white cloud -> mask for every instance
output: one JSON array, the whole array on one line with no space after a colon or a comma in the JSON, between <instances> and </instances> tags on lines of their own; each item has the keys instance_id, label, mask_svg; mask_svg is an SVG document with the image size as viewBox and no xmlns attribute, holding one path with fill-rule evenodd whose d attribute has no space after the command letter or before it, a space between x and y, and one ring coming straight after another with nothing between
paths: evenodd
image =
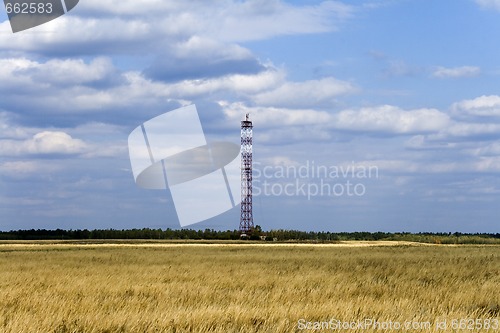
<instances>
[{"instance_id":1,"label":"white cloud","mask_svg":"<svg viewBox=\"0 0 500 333\"><path fill-rule=\"evenodd\" d=\"M147 91L154 91L160 94L165 94L169 97L182 99L195 97L218 92L235 93L239 95L251 97L264 91L272 89L281 84L285 81L285 72L271 68L267 70L256 74L245 75L239 74L229 75L213 78L194 80L184 80L169 84L150 81L146 79L141 75L134 75L134 80L140 83L137 88L147 87Z\"/></svg>"},{"instance_id":2,"label":"white cloud","mask_svg":"<svg viewBox=\"0 0 500 333\"><path fill-rule=\"evenodd\" d=\"M186 100L216 93L235 94L240 97L249 98L264 91L274 89L278 86L286 84L286 72L267 65L266 70L253 74L229 74L211 78L182 80L175 82L163 82L149 79L137 71L119 72L107 58L98 58L85 64L81 59L55 60L44 62L34 61L23 58L0 59L0 91L3 107L17 113L26 114L45 112L47 114L75 114L90 113L97 114L106 109L108 117L124 110L139 109L153 109L167 106L173 102L184 104Z\"/></svg>"},{"instance_id":3,"label":"white cloud","mask_svg":"<svg viewBox=\"0 0 500 333\"><path fill-rule=\"evenodd\" d=\"M83 84L103 80L117 72L109 58L100 57L93 59L90 63L86 64L82 59L70 59L64 60L54 59L42 64L40 63L33 63L33 65L27 73L31 72L32 79L47 82L61 84Z\"/></svg>"},{"instance_id":4,"label":"white cloud","mask_svg":"<svg viewBox=\"0 0 500 333\"><path fill-rule=\"evenodd\" d=\"M476 0L476 3L482 7L485 8L490 8L495 9L500 11L500 0Z\"/></svg>"},{"instance_id":5,"label":"white cloud","mask_svg":"<svg viewBox=\"0 0 500 333\"><path fill-rule=\"evenodd\" d=\"M467 151L475 155L481 155L494 152L497 146L483 146L483 142L486 142L500 138L500 124L488 123L477 123L454 121L450 121L448 125L444 127L440 130L429 134L414 136L405 142L405 146L412 149L425 150L453 151L452 150L459 152Z\"/></svg>"},{"instance_id":6,"label":"white cloud","mask_svg":"<svg viewBox=\"0 0 500 333\"><path fill-rule=\"evenodd\" d=\"M223 82L222 85L228 89L232 89L237 92L245 94L257 94L263 91L272 89L276 86L284 82L286 76L284 70L278 70L270 68L270 69L264 72L254 75L234 75L225 77L218 80Z\"/></svg>"},{"instance_id":7,"label":"white cloud","mask_svg":"<svg viewBox=\"0 0 500 333\"><path fill-rule=\"evenodd\" d=\"M331 120L332 127L339 129L352 131L375 132L394 134L407 134L439 131L447 126L450 120L447 115L435 109L428 109L404 110L394 106L386 105L378 107L364 108L357 110L346 110L335 114Z\"/></svg>"},{"instance_id":8,"label":"white cloud","mask_svg":"<svg viewBox=\"0 0 500 333\"><path fill-rule=\"evenodd\" d=\"M223 15L218 14L218 18L220 23L218 27L209 32L214 36L217 36L223 40L234 41L242 41L266 39L274 36L283 35L324 32L331 31L336 29L335 20L346 18L350 16L353 10L350 6L334 1L324 1L318 5L301 7L288 4L278 0L266 1L268 0L253 0L231 6Z\"/></svg>"},{"instance_id":9,"label":"white cloud","mask_svg":"<svg viewBox=\"0 0 500 333\"><path fill-rule=\"evenodd\" d=\"M459 122L452 122L449 126L443 129L440 134L436 135L437 138L447 138L452 139L449 137L460 137L464 138L477 136L478 137L491 136L493 135L497 137L500 135L500 124L490 123L481 123Z\"/></svg>"},{"instance_id":10,"label":"white cloud","mask_svg":"<svg viewBox=\"0 0 500 333\"><path fill-rule=\"evenodd\" d=\"M44 87L42 83L39 84L35 87L33 87L34 84L32 79L28 75L24 75L20 74L21 72L32 68L38 64L36 61L32 61L25 58L9 58L5 59L0 59L0 89L11 90L18 88L30 91Z\"/></svg>"},{"instance_id":11,"label":"white cloud","mask_svg":"<svg viewBox=\"0 0 500 333\"><path fill-rule=\"evenodd\" d=\"M228 45L219 41L199 36L192 36L187 41L183 41L177 44L173 50L176 57L181 58L189 58L194 54L198 54L202 53L203 56L207 58L213 57L224 58L245 59L251 57L252 53L247 49L235 44L230 44Z\"/></svg>"},{"instance_id":12,"label":"white cloud","mask_svg":"<svg viewBox=\"0 0 500 333\"><path fill-rule=\"evenodd\" d=\"M260 159L257 163L256 161L256 167L264 166L262 167L269 166L294 166L298 167L302 164L301 163L295 160L294 160L287 156L281 156L277 155L272 157L264 158Z\"/></svg>"},{"instance_id":13,"label":"white cloud","mask_svg":"<svg viewBox=\"0 0 500 333\"><path fill-rule=\"evenodd\" d=\"M490 95L488 96L484 95L474 99L461 101L452 105L452 110L454 114L458 116L462 115L481 116L500 116L500 96L496 95Z\"/></svg>"},{"instance_id":14,"label":"white cloud","mask_svg":"<svg viewBox=\"0 0 500 333\"><path fill-rule=\"evenodd\" d=\"M480 172L499 172L500 170L500 157L498 156L490 156L488 157L481 157L479 161L475 162L473 165L474 170Z\"/></svg>"},{"instance_id":15,"label":"white cloud","mask_svg":"<svg viewBox=\"0 0 500 333\"><path fill-rule=\"evenodd\" d=\"M258 136L258 142L261 143L273 145L286 145L292 143L308 143L317 144L321 142L331 142L332 138L332 134L329 129L321 125L304 125L298 124L291 126L282 126L280 127L276 126L266 131L266 125L261 125L260 123L256 123L260 129Z\"/></svg>"},{"instance_id":16,"label":"white cloud","mask_svg":"<svg viewBox=\"0 0 500 333\"><path fill-rule=\"evenodd\" d=\"M500 156L500 141L490 143L486 144L480 144L478 145L474 148L469 150L470 153L476 156Z\"/></svg>"},{"instance_id":17,"label":"white cloud","mask_svg":"<svg viewBox=\"0 0 500 333\"><path fill-rule=\"evenodd\" d=\"M175 33L185 33L209 36L226 41L243 41L270 38L274 36L286 34L323 32L335 29L335 21L349 17L352 13L352 7L337 1L324 1L317 5L295 6L279 0L223 1L214 6L214 3L202 1L184 1L180 2L152 0L138 2L129 0L118 3L104 3L98 0L89 0L81 4L81 10L106 14L113 16L124 15L135 17L152 14L158 18L162 18L160 26L165 27L164 32Z\"/></svg>"},{"instance_id":18,"label":"white cloud","mask_svg":"<svg viewBox=\"0 0 500 333\"><path fill-rule=\"evenodd\" d=\"M34 135L31 139L25 140L0 140L0 154L6 156L17 156L27 154L39 155L48 154L59 154L63 155L72 154L78 154L84 152L87 148L87 144L81 140L72 138L69 134L59 131L44 131Z\"/></svg>"},{"instance_id":19,"label":"white cloud","mask_svg":"<svg viewBox=\"0 0 500 333\"><path fill-rule=\"evenodd\" d=\"M115 157L119 156L123 157L128 155L128 148L126 140L123 139L128 133L127 127L104 123L94 122L88 122L73 128L46 128L28 127L17 124L13 119L13 114L6 112L0 112L0 156L14 156L43 157L39 155L77 155L81 158L111 157ZM76 135L79 139L74 138Z\"/></svg>"},{"instance_id":20,"label":"white cloud","mask_svg":"<svg viewBox=\"0 0 500 333\"><path fill-rule=\"evenodd\" d=\"M119 75L109 59L101 57L94 59L87 64L81 59L70 59L62 60L56 59L42 62L31 60L24 58L12 58L0 59L0 89L12 91L19 89L26 93L32 93L49 88L54 85L62 85L73 88L76 86L103 81L116 81Z\"/></svg>"},{"instance_id":21,"label":"white cloud","mask_svg":"<svg viewBox=\"0 0 500 333\"><path fill-rule=\"evenodd\" d=\"M95 60L89 64L85 64L80 60L69 60L63 61L55 60L44 63L19 59L4 60L5 63L22 64L22 69L4 70L0 75L0 92L4 96L2 100L4 107L18 113L44 112L47 114L93 112L107 109L128 106L133 106L140 102L147 105L148 97L154 96L152 92L147 92L141 87L135 86L137 82L129 72L122 75L107 75L115 70L107 60L99 59ZM104 86L93 87L92 81L104 79ZM117 81L109 85L112 80ZM89 87L85 85L91 83ZM109 80L106 76L110 76Z\"/></svg>"},{"instance_id":22,"label":"white cloud","mask_svg":"<svg viewBox=\"0 0 500 333\"><path fill-rule=\"evenodd\" d=\"M9 162L0 163L0 174L11 177L16 178L24 178L32 176L36 176L44 174L46 175L59 170L60 168L57 164L51 163L47 163L47 161L7 161Z\"/></svg>"},{"instance_id":23,"label":"white cloud","mask_svg":"<svg viewBox=\"0 0 500 333\"><path fill-rule=\"evenodd\" d=\"M355 92L356 88L349 82L338 80L330 77L317 80L312 80L301 82L285 82L273 90L263 92L252 97L256 104L266 106L288 107L295 108L308 107L327 104L330 108L335 101L335 97Z\"/></svg>"},{"instance_id":24,"label":"white cloud","mask_svg":"<svg viewBox=\"0 0 500 333\"><path fill-rule=\"evenodd\" d=\"M219 102L222 107L225 114L229 119L238 120L247 113L251 113L251 118L262 127L291 126L295 125L299 126L306 125L316 125L327 124L331 119L331 115L326 112L309 109L292 109L269 107L250 107L240 102L233 103Z\"/></svg>"},{"instance_id":25,"label":"white cloud","mask_svg":"<svg viewBox=\"0 0 500 333\"><path fill-rule=\"evenodd\" d=\"M95 18L84 18L73 15L77 12L73 10L72 14L64 16L34 28L30 29L30 33L18 34L13 35L8 20L0 25L0 49L9 52L19 51L30 52L46 52L50 54L92 54L104 50L116 53L130 48L131 43L137 41L141 46L151 42L155 36L152 25L143 19Z\"/></svg>"},{"instance_id":26,"label":"white cloud","mask_svg":"<svg viewBox=\"0 0 500 333\"><path fill-rule=\"evenodd\" d=\"M79 3L78 8L81 11L86 12L106 14L110 15L131 16L146 14L154 14L159 12L163 13L168 11L175 12L183 10L187 10L197 4L189 2L178 2L166 0L144 0L140 2L132 0L124 0L119 3L108 2L104 2L97 0L89 0Z\"/></svg>"},{"instance_id":27,"label":"white cloud","mask_svg":"<svg viewBox=\"0 0 500 333\"><path fill-rule=\"evenodd\" d=\"M58 106L68 109L77 109L74 98L92 91L98 92L95 88L88 87L84 85L111 85L116 84L122 79L108 58L97 58L87 64L81 59L51 60L44 63L21 58L19 59L11 58L7 59L0 59L0 93L4 93L3 103L13 107L26 106L38 110L45 108L58 110Z\"/></svg>"},{"instance_id":28,"label":"white cloud","mask_svg":"<svg viewBox=\"0 0 500 333\"><path fill-rule=\"evenodd\" d=\"M450 78L471 77L478 76L481 72L480 68L476 66L463 66L459 67L450 68L442 67L437 67L432 75L437 78Z\"/></svg>"},{"instance_id":29,"label":"white cloud","mask_svg":"<svg viewBox=\"0 0 500 333\"><path fill-rule=\"evenodd\" d=\"M30 30L30 34L12 34L8 21L0 24L0 50L56 53L65 54L85 53L92 54L105 50L113 53L128 52L158 51L193 36L202 36L227 43L266 39L282 35L315 33L335 30L338 23L352 14L352 7L336 1L325 1L317 5L308 5L304 6L294 5L278 0L267 1L263 0L240 1L230 0L216 3L205 1L135 1L105 2L96 0L80 1L78 8L69 14Z\"/></svg>"},{"instance_id":30,"label":"white cloud","mask_svg":"<svg viewBox=\"0 0 500 333\"><path fill-rule=\"evenodd\" d=\"M259 61L249 50L236 44L225 43L205 37L197 36L193 36L187 40L179 41L172 43L167 47L156 57L151 66L145 69L144 72L148 78L169 82L178 81L185 79L202 79L212 77L218 77L233 74L255 74L265 70L266 66Z\"/></svg>"},{"instance_id":31,"label":"white cloud","mask_svg":"<svg viewBox=\"0 0 500 333\"><path fill-rule=\"evenodd\" d=\"M338 130L388 136L424 133L438 134L452 122L447 115L435 109L402 110L396 107L387 105L383 106L356 110L346 110L334 113L305 108L299 109L271 107L249 106L241 102L233 103L223 101L219 103L230 123L241 120L245 113L250 113L250 117L261 129L259 136L264 142L316 141L318 142L332 140L332 134L340 132Z\"/></svg>"},{"instance_id":32,"label":"white cloud","mask_svg":"<svg viewBox=\"0 0 500 333\"><path fill-rule=\"evenodd\" d=\"M474 155L484 155L493 154L497 151L498 147L493 144L483 145L484 142L489 142L496 140L500 137L500 124L496 121L489 121L490 119L484 117L500 117L500 96L492 95L488 96L481 96L475 99L465 100L452 104L451 108L451 112L455 119L449 121L448 125L433 133L415 136L406 142L406 147L417 149L455 149L458 151L466 151Z\"/></svg>"}]
</instances>

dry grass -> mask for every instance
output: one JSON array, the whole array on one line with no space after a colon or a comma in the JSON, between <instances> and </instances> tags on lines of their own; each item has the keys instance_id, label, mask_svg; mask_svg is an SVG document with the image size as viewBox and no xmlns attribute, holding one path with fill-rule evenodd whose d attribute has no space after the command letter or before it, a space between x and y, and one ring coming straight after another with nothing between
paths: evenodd
<instances>
[{"instance_id":1,"label":"dry grass","mask_svg":"<svg viewBox=\"0 0 500 333\"><path fill-rule=\"evenodd\" d=\"M295 246L213 245L133 244L112 246L95 244L47 244L28 245L0 245L0 333L44 332L299 332L298 321L302 318L308 321L327 321L333 318L345 321L370 319L403 323L407 321L429 322L432 329L398 330L402 332L452 332L451 319L500 319L500 246L413 246L405 245L377 247L320 246L310 245ZM339 332L378 332L388 330L372 329L335 330ZM444 330L435 330L435 323L446 319L448 328ZM500 332L491 328L473 332ZM322 330L303 330L307 332L318 332ZM459 332L472 332L467 329Z\"/></svg>"}]
</instances>

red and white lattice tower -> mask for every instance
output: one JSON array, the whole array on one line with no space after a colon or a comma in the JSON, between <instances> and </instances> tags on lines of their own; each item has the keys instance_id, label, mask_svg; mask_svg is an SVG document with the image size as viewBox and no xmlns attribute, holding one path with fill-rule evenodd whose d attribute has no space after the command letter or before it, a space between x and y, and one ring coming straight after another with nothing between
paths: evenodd
<instances>
[{"instance_id":1,"label":"red and white lattice tower","mask_svg":"<svg viewBox=\"0 0 500 333\"><path fill-rule=\"evenodd\" d=\"M252 123L249 119L249 114L246 114L245 120L241 121L241 205L240 224L239 229L241 234L250 234L254 228L253 219L252 196L252 145L253 127Z\"/></svg>"}]
</instances>

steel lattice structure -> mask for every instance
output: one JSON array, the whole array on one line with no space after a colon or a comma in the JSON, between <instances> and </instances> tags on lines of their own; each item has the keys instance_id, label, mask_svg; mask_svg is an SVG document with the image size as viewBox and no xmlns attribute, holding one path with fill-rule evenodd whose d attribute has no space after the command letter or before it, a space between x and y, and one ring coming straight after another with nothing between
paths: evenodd
<instances>
[{"instance_id":1,"label":"steel lattice structure","mask_svg":"<svg viewBox=\"0 0 500 333\"><path fill-rule=\"evenodd\" d=\"M253 127L252 123L249 119L249 114L246 114L245 120L241 122L241 205L240 224L239 229L242 234L250 234L254 228L253 219L252 194L252 145Z\"/></svg>"}]
</instances>

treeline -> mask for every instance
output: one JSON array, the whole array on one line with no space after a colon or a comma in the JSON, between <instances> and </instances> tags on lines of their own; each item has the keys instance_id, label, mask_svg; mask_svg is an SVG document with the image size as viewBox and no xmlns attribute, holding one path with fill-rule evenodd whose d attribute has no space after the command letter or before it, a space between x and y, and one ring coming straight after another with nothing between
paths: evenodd
<instances>
[{"instance_id":1,"label":"treeline","mask_svg":"<svg viewBox=\"0 0 500 333\"><path fill-rule=\"evenodd\" d=\"M38 229L10 231L0 232L0 240L87 240L126 239L186 240L240 240L240 232L236 230L219 231L211 229L200 230L186 229L154 229L144 228L123 230L113 229L79 230L68 230L58 229L54 230ZM307 232L295 230L272 230L265 232L257 225L250 239L261 240L261 236L266 236L264 241L293 241L316 242L333 242L353 240L362 241L376 241L381 240L404 241L444 244L500 244L500 233L477 233L473 234L463 233L399 233L377 232Z\"/></svg>"},{"instance_id":2,"label":"treeline","mask_svg":"<svg viewBox=\"0 0 500 333\"><path fill-rule=\"evenodd\" d=\"M183 229L157 229L143 228L141 229L129 229L125 230L111 229L101 229L89 230L85 229L69 230L58 229L54 230L38 229L10 231L6 232L0 232L0 240L71 240L100 239L168 239L219 240L236 240L240 238L240 234L238 230L228 231L218 231L210 229L201 230Z\"/></svg>"}]
</instances>

